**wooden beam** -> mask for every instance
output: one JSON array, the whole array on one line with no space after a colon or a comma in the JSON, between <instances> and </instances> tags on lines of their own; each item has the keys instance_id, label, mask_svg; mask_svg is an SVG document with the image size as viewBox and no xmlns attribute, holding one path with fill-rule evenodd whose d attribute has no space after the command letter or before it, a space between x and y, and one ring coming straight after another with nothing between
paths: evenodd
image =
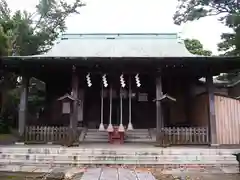
<instances>
[{"instance_id":1,"label":"wooden beam","mask_svg":"<svg viewBox=\"0 0 240 180\"><path fill-rule=\"evenodd\" d=\"M18 130L20 138L24 136L25 126L26 126L27 112L28 97L28 93L29 79L28 77L23 76L22 79L21 91L20 98L19 110L18 123Z\"/></svg>"},{"instance_id":2,"label":"wooden beam","mask_svg":"<svg viewBox=\"0 0 240 180\"><path fill-rule=\"evenodd\" d=\"M71 115L70 120L70 128L72 131L72 136L70 141L72 141L69 143L74 143L77 137L76 138L77 134L78 117L78 94L79 90L78 92L79 80L78 75L76 71L76 67L74 66L73 65L72 74L72 96L74 99L72 107Z\"/></svg>"},{"instance_id":3,"label":"wooden beam","mask_svg":"<svg viewBox=\"0 0 240 180\"><path fill-rule=\"evenodd\" d=\"M162 110L162 105L161 101L156 101L156 130L157 132L156 137L156 141L157 143L161 143L163 137L162 136L161 129L162 129L164 125ZM156 79L156 99L161 99L163 95L162 88L162 83L161 76L158 76Z\"/></svg>"},{"instance_id":4,"label":"wooden beam","mask_svg":"<svg viewBox=\"0 0 240 180\"><path fill-rule=\"evenodd\" d=\"M208 105L209 121L209 128L210 142L212 146L218 145L217 142L216 124L215 105L214 88L213 82L213 78L211 74L209 74L208 76L207 74L206 81L208 96Z\"/></svg>"}]
</instances>

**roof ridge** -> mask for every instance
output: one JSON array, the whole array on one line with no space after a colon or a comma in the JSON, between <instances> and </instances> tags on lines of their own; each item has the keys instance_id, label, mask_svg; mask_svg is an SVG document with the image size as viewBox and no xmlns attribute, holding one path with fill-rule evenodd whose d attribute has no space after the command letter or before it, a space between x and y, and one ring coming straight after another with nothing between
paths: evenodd
<instances>
[{"instance_id":1,"label":"roof ridge","mask_svg":"<svg viewBox=\"0 0 240 180\"><path fill-rule=\"evenodd\" d=\"M176 35L179 33L64 33L61 35Z\"/></svg>"},{"instance_id":2,"label":"roof ridge","mask_svg":"<svg viewBox=\"0 0 240 180\"><path fill-rule=\"evenodd\" d=\"M178 33L74 33L64 33L61 38L62 40L73 39L90 39L88 38L95 39L130 39L134 38L141 39L145 38L168 39L178 39Z\"/></svg>"}]
</instances>

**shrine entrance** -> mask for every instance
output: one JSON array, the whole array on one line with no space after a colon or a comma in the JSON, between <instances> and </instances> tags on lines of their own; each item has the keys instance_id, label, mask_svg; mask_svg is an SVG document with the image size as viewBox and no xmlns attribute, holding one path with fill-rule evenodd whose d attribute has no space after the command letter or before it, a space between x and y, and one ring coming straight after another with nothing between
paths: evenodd
<instances>
[{"instance_id":1,"label":"shrine entrance","mask_svg":"<svg viewBox=\"0 0 240 180\"><path fill-rule=\"evenodd\" d=\"M147 76L143 75L140 77L142 83L140 87L137 87L135 80L135 76L131 75L125 75L124 77L126 82L123 88L121 82L119 84L119 77L114 75L115 79L108 77L109 79L107 85L102 84L101 80L102 76L92 76L94 86L86 87L85 92L84 106L85 108L84 123L86 127L94 129L98 129L102 131L107 130L109 125L114 126L118 126L122 125L125 130L138 129L147 129L156 127L155 114L155 110L156 106L154 101L155 95L155 84L152 80L151 76ZM131 125L129 129L129 124Z\"/></svg>"}]
</instances>

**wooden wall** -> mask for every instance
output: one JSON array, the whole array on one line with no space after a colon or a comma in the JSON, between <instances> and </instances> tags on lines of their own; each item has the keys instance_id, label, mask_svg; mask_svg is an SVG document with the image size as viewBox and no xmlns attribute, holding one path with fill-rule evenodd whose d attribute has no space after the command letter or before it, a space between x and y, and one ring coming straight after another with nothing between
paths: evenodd
<instances>
[{"instance_id":1,"label":"wooden wall","mask_svg":"<svg viewBox=\"0 0 240 180\"><path fill-rule=\"evenodd\" d=\"M218 144L240 144L240 101L232 98L216 95L215 96L215 106L216 120L217 134L217 138Z\"/></svg>"},{"instance_id":2,"label":"wooden wall","mask_svg":"<svg viewBox=\"0 0 240 180\"><path fill-rule=\"evenodd\" d=\"M170 104L169 112L170 111L169 123L171 126L175 126L177 125L182 126L180 125L185 124L187 123L187 119L185 109L185 102L186 104L184 97L181 95L175 95L177 96L173 96L178 100L175 102Z\"/></svg>"},{"instance_id":3,"label":"wooden wall","mask_svg":"<svg viewBox=\"0 0 240 180\"><path fill-rule=\"evenodd\" d=\"M216 121L217 139L217 143L221 145L229 145L240 144L240 101L235 99L220 95L215 95L215 105ZM191 125L194 126L208 126L208 96L207 94L204 94L197 96L193 99L192 103L191 116Z\"/></svg>"},{"instance_id":4,"label":"wooden wall","mask_svg":"<svg viewBox=\"0 0 240 180\"><path fill-rule=\"evenodd\" d=\"M192 105L190 110L191 124L193 126L207 127L208 125L208 98L207 94L202 94L197 96L192 99Z\"/></svg>"}]
</instances>

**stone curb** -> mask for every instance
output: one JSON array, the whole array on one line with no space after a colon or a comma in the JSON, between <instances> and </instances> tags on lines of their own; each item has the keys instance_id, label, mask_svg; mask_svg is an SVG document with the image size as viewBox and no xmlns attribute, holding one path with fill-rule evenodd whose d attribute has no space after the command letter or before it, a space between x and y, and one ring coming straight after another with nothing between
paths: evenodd
<instances>
[{"instance_id":1,"label":"stone curb","mask_svg":"<svg viewBox=\"0 0 240 180\"><path fill-rule=\"evenodd\" d=\"M76 174L76 173L80 173L84 172L86 168L108 167L121 167L130 169L143 168L147 168L152 171L159 171L163 174L171 174L192 173L212 173L215 168L214 173L221 174L231 174L238 173L238 167L233 165L234 166L228 167L216 167L215 165L203 166L194 166L196 167L188 166L182 166L184 165L178 166L166 166L168 165L160 166L137 166L133 165L127 166L123 165L123 166L119 165L111 166L113 165L106 166L108 165L101 165L99 166L95 165L74 167L70 166L64 166L64 168L60 166L27 166L11 165L7 165L5 166L1 166L0 169L0 173L3 172L18 172L39 173L49 173L57 169L64 169L64 171L63 171L66 177L70 178Z\"/></svg>"}]
</instances>

